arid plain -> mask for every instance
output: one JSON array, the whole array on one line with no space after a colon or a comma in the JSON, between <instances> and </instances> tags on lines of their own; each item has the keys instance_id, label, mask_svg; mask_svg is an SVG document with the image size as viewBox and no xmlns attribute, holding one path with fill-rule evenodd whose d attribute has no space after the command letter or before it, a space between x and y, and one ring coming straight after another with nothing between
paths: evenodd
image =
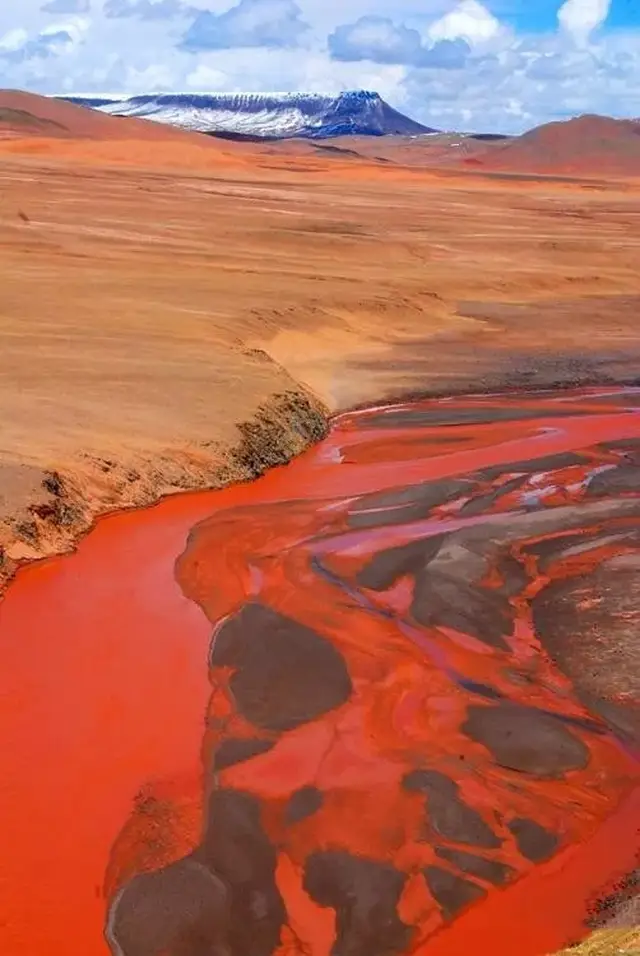
<instances>
[{"instance_id":1,"label":"arid plain","mask_svg":"<svg viewBox=\"0 0 640 956\"><path fill-rule=\"evenodd\" d=\"M26 132L5 109L5 134L0 147L1 396L4 413L0 471L0 535L5 579L19 562L66 548L96 515L126 505L143 504L176 489L205 487L243 473L230 451L241 439L237 425L256 419L268 442L299 449L302 440L290 422L279 422L276 395L304 396L320 414L400 394L633 380L639 374L640 180L600 178L587 168L580 178L487 174L458 165L434 168L426 146L424 166L404 164L400 142L397 162L388 162L392 144L384 143L386 162L293 144L234 144L129 120L98 116L78 107L22 95L31 113L53 109L65 135L44 137L39 126Z\"/></svg>"}]
</instances>

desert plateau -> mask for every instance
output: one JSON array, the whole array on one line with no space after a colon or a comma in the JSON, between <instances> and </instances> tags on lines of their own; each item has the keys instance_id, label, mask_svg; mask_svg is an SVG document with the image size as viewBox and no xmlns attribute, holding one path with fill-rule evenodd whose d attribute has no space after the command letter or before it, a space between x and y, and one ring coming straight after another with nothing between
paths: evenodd
<instances>
[{"instance_id":1,"label":"desert plateau","mask_svg":"<svg viewBox=\"0 0 640 956\"><path fill-rule=\"evenodd\" d=\"M0 90L0 640L3 668L0 817L7 836L0 871L0 953L7 956L514 956L638 954L640 814L640 122L588 115L507 137L439 133L252 140L210 135L30 93Z\"/></svg>"}]
</instances>

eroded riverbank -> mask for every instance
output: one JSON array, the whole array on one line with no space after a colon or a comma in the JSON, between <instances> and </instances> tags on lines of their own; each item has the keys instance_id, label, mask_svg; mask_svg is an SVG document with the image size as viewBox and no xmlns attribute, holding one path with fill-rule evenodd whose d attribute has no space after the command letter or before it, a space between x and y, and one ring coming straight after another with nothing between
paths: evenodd
<instances>
[{"instance_id":1,"label":"eroded riverbank","mask_svg":"<svg viewBox=\"0 0 640 956\"><path fill-rule=\"evenodd\" d=\"M620 595L637 596L640 525L638 392L497 396L414 403L339 416L326 440L253 484L166 500L153 508L103 519L73 554L22 570L0 607L6 694L0 716L4 741L0 813L10 835L0 889L9 916L0 927L0 948L10 956L106 956L103 928L110 904L109 934L125 956L199 953L229 942L233 956L244 956L250 937L266 953L327 955L335 937L355 955L393 952L448 956L472 942L480 956L538 956L584 935L590 904L634 865L639 773L634 743L638 678L632 640L637 604L625 607ZM221 909L215 886L231 890L232 912ZM178 565L179 588L173 567L191 528L201 521ZM211 623L219 629L207 675ZM184 890L194 861L201 875Z\"/></svg>"},{"instance_id":2,"label":"eroded riverbank","mask_svg":"<svg viewBox=\"0 0 640 956\"><path fill-rule=\"evenodd\" d=\"M371 179L359 162L346 165L327 152L315 174L296 157L227 143L227 162L202 167L200 150L131 142L52 141L34 153L31 140L0 156L4 202L0 219L0 282L2 289L0 382L3 428L0 455L0 588L19 564L71 549L99 516L124 508L146 506L175 491L207 489L244 476L231 462L240 423L256 426L264 412L285 424L274 399L284 394L319 402L322 415L411 393L440 394L497 390L517 382L531 388L631 382L640 367L637 319L640 290L637 256L640 192L633 182L523 182L403 170L389 163ZM288 457L298 454L304 444L293 429L288 434ZM100 153L124 150L119 162ZM172 170L163 167L170 149Z\"/></svg>"}]
</instances>

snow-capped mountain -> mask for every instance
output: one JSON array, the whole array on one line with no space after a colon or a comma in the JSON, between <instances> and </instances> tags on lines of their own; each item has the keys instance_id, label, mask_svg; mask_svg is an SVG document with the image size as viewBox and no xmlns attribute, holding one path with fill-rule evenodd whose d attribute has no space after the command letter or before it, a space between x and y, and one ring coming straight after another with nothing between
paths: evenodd
<instances>
[{"instance_id":1,"label":"snow-capped mountain","mask_svg":"<svg viewBox=\"0 0 640 956\"><path fill-rule=\"evenodd\" d=\"M112 95L66 95L58 98L114 115L143 118L199 132L237 137L282 138L292 137L323 138L347 135L419 135L435 131L393 109L375 92L359 90L332 95L304 93L169 93L128 96Z\"/></svg>"}]
</instances>

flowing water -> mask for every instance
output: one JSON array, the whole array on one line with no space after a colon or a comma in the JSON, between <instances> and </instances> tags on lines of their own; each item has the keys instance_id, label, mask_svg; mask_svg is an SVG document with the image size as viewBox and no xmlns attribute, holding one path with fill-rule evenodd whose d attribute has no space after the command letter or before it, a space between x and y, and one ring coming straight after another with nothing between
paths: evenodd
<instances>
[{"instance_id":1,"label":"flowing water","mask_svg":"<svg viewBox=\"0 0 640 956\"><path fill-rule=\"evenodd\" d=\"M0 812L4 834L0 872L0 952L9 956L135 956L223 956L225 939L233 956L304 956L408 954L454 956L472 946L475 956L537 956L583 936L590 906L633 867L639 851L640 765L627 720L638 704L626 650L637 615L640 539L640 398L635 390L477 397L407 403L339 416L325 442L252 484L168 499L155 507L102 519L73 554L22 569L0 606L2 662Z\"/></svg>"}]
</instances>

